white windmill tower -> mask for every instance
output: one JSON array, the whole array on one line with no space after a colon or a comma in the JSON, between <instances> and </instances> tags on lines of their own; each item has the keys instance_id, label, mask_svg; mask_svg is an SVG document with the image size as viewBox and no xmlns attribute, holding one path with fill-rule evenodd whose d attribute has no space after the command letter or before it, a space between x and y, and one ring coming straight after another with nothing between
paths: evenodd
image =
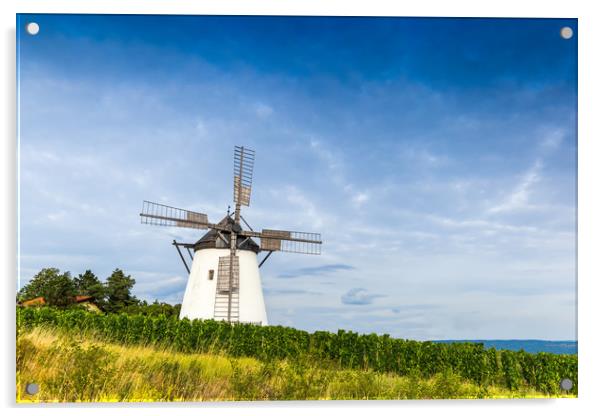
<instances>
[{"instance_id":1,"label":"white windmill tower","mask_svg":"<svg viewBox=\"0 0 602 416\"><path fill-rule=\"evenodd\" d=\"M260 232L253 230L241 215L241 205L249 206L251 191L255 151L243 147L235 146L234 153L234 195L235 211L227 214L219 223L210 223L206 214L181 209L146 201L140 214L142 223L156 225L210 230L195 243L183 243L173 242L189 274L189 277L182 304L180 318L226 320L230 322L246 322L267 325L267 318L261 284L259 269L274 251L278 251L309 254L320 254L321 242L320 234L289 231L264 229ZM188 265L179 247L184 247L188 252L192 260L192 266ZM257 256L261 252L267 253L259 264ZM245 225L249 229L242 229L241 220ZM260 238L259 246L253 239Z\"/></svg>"}]
</instances>

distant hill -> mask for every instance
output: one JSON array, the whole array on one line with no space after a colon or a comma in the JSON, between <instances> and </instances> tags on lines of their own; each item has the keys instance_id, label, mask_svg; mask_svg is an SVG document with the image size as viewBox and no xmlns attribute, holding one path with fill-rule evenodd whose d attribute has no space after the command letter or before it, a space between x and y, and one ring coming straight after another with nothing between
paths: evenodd
<instances>
[{"instance_id":1,"label":"distant hill","mask_svg":"<svg viewBox=\"0 0 602 416\"><path fill-rule=\"evenodd\" d=\"M498 350L505 350L518 351L522 349L527 352L532 353L545 352L557 354L577 354L578 346L578 341L568 341L526 340L437 340L436 342L443 343L466 342L472 342L483 343L486 348L490 348L492 347Z\"/></svg>"}]
</instances>

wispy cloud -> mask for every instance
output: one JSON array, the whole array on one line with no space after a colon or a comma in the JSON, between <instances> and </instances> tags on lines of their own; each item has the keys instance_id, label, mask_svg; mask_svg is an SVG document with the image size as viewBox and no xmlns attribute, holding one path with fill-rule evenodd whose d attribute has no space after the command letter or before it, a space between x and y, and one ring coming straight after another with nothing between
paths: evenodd
<instances>
[{"instance_id":1,"label":"wispy cloud","mask_svg":"<svg viewBox=\"0 0 602 416\"><path fill-rule=\"evenodd\" d=\"M308 290L300 289L272 288L266 287L264 289L264 293L269 296L270 295L312 295L319 294L319 292Z\"/></svg>"},{"instance_id":2,"label":"wispy cloud","mask_svg":"<svg viewBox=\"0 0 602 416\"><path fill-rule=\"evenodd\" d=\"M565 131L562 129L547 129L545 133L543 138L540 140L539 145L542 150L547 151L552 151L558 149L562 143L566 135Z\"/></svg>"},{"instance_id":3,"label":"wispy cloud","mask_svg":"<svg viewBox=\"0 0 602 416\"><path fill-rule=\"evenodd\" d=\"M445 166L450 163L450 156L443 154L437 154L423 146L411 145L406 145L402 150L401 155L403 160L409 161L422 167L428 167L433 168Z\"/></svg>"},{"instance_id":4,"label":"wispy cloud","mask_svg":"<svg viewBox=\"0 0 602 416\"><path fill-rule=\"evenodd\" d=\"M305 276L318 276L330 274L341 271L347 271L355 269L353 266L346 264L329 264L321 266L301 268L293 271L283 273L277 276L280 278L295 278Z\"/></svg>"},{"instance_id":5,"label":"wispy cloud","mask_svg":"<svg viewBox=\"0 0 602 416\"><path fill-rule=\"evenodd\" d=\"M323 142L315 138L311 138L309 141L309 147L320 160L325 163L326 166L334 183L343 187L347 185L345 182L343 168L343 163L340 155L338 155L333 151L328 149L323 143Z\"/></svg>"},{"instance_id":6,"label":"wispy cloud","mask_svg":"<svg viewBox=\"0 0 602 416\"><path fill-rule=\"evenodd\" d=\"M264 103L256 103L253 107L255 112L257 116L264 119L269 117L270 116L274 113L274 111L272 107Z\"/></svg>"},{"instance_id":7,"label":"wispy cloud","mask_svg":"<svg viewBox=\"0 0 602 416\"><path fill-rule=\"evenodd\" d=\"M284 197L291 207L295 207L294 211L297 216L301 216L315 229L321 229L324 224L324 220L314 202L312 202L297 186L289 185L284 188L283 192L274 192L274 196Z\"/></svg>"},{"instance_id":8,"label":"wispy cloud","mask_svg":"<svg viewBox=\"0 0 602 416\"><path fill-rule=\"evenodd\" d=\"M198 119L196 123L196 130L199 136L203 138L204 138L208 137L209 131L206 121L202 120L203 119Z\"/></svg>"},{"instance_id":9,"label":"wispy cloud","mask_svg":"<svg viewBox=\"0 0 602 416\"><path fill-rule=\"evenodd\" d=\"M347 177L343 156L340 153L328 148L323 142L313 137L309 142L310 148L313 152L326 166L329 172L329 179L335 186L337 190L342 190L346 198L350 203L351 207L358 209L370 200L370 193L365 190L359 190L356 184L350 181Z\"/></svg>"},{"instance_id":10,"label":"wispy cloud","mask_svg":"<svg viewBox=\"0 0 602 416\"><path fill-rule=\"evenodd\" d=\"M369 293L366 289L362 288L353 288L341 296L341 303L348 305L367 305L372 304L375 299L385 297L385 295L379 294L373 294Z\"/></svg>"},{"instance_id":11,"label":"wispy cloud","mask_svg":"<svg viewBox=\"0 0 602 416\"><path fill-rule=\"evenodd\" d=\"M538 230L536 227L528 225L515 225L481 219L459 219L449 218L431 215L428 215L424 217L443 226L455 228L468 228L486 230L504 231L513 232L519 232L523 233L528 232L534 232Z\"/></svg>"},{"instance_id":12,"label":"wispy cloud","mask_svg":"<svg viewBox=\"0 0 602 416\"><path fill-rule=\"evenodd\" d=\"M504 197L502 201L488 209L488 212L493 214L498 213L517 211L529 209L534 206L530 203L530 197L534 187L541 179L541 173L543 165L541 160L537 159L525 174L520 179L518 183L510 194Z\"/></svg>"},{"instance_id":13,"label":"wispy cloud","mask_svg":"<svg viewBox=\"0 0 602 416\"><path fill-rule=\"evenodd\" d=\"M358 192L353 195L352 200L353 203L355 207L359 208L360 207L370 199L370 195L368 193L364 192Z\"/></svg>"}]
</instances>

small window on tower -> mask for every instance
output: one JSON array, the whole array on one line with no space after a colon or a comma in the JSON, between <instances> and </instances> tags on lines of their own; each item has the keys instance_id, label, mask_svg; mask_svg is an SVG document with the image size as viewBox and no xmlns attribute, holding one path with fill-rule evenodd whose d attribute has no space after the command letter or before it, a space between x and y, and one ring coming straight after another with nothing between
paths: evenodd
<instances>
[{"instance_id":1,"label":"small window on tower","mask_svg":"<svg viewBox=\"0 0 602 416\"><path fill-rule=\"evenodd\" d=\"M213 280L214 276L214 270L212 269L210 270L209 270L208 274L208 278L209 280Z\"/></svg>"}]
</instances>

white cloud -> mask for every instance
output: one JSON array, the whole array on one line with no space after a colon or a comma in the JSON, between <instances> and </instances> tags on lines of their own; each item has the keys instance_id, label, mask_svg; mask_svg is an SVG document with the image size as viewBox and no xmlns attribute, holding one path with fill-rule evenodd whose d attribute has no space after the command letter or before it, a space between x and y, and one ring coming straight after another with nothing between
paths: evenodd
<instances>
[{"instance_id":1,"label":"white cloud","mask_svg":"<svg viewBox=\"0 0 602 416\"><path fill-rule=\"evenodd\" d=\"M440 216L428 215L427 218L441 225L449 227L460 228L475 228L483 230L496 230L514 232L534 232L538 230L536 227L507 224L491 221L480 219L465 219L459 220Z\"/></svg>"},{"instance_id":2,"label":"white cloud","mask_svg":"<svg viewBox=\"0 0 602 416\"><path fill-rule=\"evenodd\" d=\"M310 138L310 147L314 153L325 163L329 171L334 182L339 185L343 185L343 164L340 157L325 147L322 142L314 138Z\"/></svg>"},{"instance_id":3,"label":"white cloud","mask_svg":"<svg viewBox=\"0 0 602 416\"><path fill-rule=\"evenodd\" d=\"M267 118L272 115L274 111L272 107L264 103L255 103L254 108L255 114L259 117L263 119Z\"/></svg>"},{"instance_id":4,"label":"white cloud","mask_svg":"<svg viewBox=\"0 0 602 416\"><path fill-rule=\"evenodd\" d=\"M201 119L199 119L196 124L196 130L199 136L203 138L207 137L208 133L208 129L206 123Z\"/></svg>"},{"instance_id":5,"label":"white cloud","mask_svg":"<svg viewBox=\"0 0 602 416\"><path fill-rule=\"evenodd\" d=\"M519 182L511 193L504 198L501 202L489 208L488 212L493 214L498 213L524 210L533 208L533 205L529 201L534 185L541 180L541 171L543 165L540 159L537 159L527 172L522 176Z\"/></svg>"},{"instance_id":6,"label":"white cloud","mask_svg":"<svg viewBox=\"0 0 602 416\"><path fill-rule=\"evenodd\" d=\"M322 218L319 214L314 203L309 200L297 187L293 186L287 186L285 190L286 200L291 204L295 206L300 208L300 210L307 219L312 225L315 229L319 229L323 226L324 222Z\"/></svg>"},{"instance_id":7,"label":"white cloud","mask_svg":"<svg viewBox=\"0 0 602 416\"><path fill-rule=\"evenodd\" d=\"M407 145L403 149L400 156L405 160L407 160L416 163L422 166L430 167L434 168L443 166L449 164L450 160L449 156L446 155L436 154L426 148Z\"/></svg>"},{"instance_id":8,"label":"white cloud","mask_svg":"<svg viewBox=\"0 0 602 416\"><path fill-rule=\"evenodd\" d=\"M362 288L352 288L341 296L341 303L348 305L368 305L373 303L374 299L384 297L384 295L378 294L370 294L366 289Z\"/></svg>"},{"instance_id":9,"label":"white cloud","mask_svg":"<svg viewBox=\"0 0 602 416\"><path fill-rule=\"evenodd\" d=\"M344 165L341 156L325 147L323 143L315 138L310 138L310 148L327 167L329 174L331 180L336 187L344 191L349 201L354 208L360 208L371 199L368 192L356 190L356 186L347 179L344 170Z\"/></svg>"},{"instance_id":10,"label":"white cloud","mask_svg":"<svg viewBox=\"0 0 602 416\"><path fill-rule=\"evenodd\" d=\"M544 150L549 151L556 150L560 146L564 139L565 135L565 131L560 129L553 129L555 130L550 130L546 132L546 133L539 143L539 146Z\"/></svg>"},{"instance_id":11,"label":"white cloud","mask_svg":"<svg viewBox=\"0 0 602 416\"><path fill-rule=\"evenodd\" d=\"M352 198L353 203L356 207L357 208L361 207L364 203L368 201L370 198L369 194L368 194L364 192L357 192Z\"/></svg>"},{"instance_id":12,"label":"white cloud","mask_svg":"<svg viewBox=\"0 0 602 416\"><path fill-rule=\"evenodd\" d=\"M49 220L53 222L57 222L63 220L66 216L67 212L63 210L60 210L60 211L48 213L46 216L48 219Z\"/></svg>"}]
</instances>

